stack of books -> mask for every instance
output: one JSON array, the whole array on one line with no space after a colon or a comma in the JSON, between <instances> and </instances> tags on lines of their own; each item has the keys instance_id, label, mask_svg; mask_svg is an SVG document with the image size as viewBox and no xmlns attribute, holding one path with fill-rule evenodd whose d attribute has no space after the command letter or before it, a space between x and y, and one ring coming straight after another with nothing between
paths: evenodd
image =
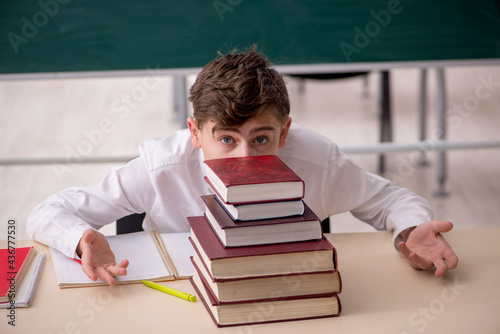
<instances>
[{"instance_id":1,"label":"stack of books","mask_svg":"<svg viewBox=\"0 0 500 334\"><path fill-rule=\"evenodd\" d=\"M341 290L341 279L338 271L336 250L323 234L320 220L303 201L305 186L303 180L276 156L258 156L252 157L218 159L205 161L207 167L206 180L217 194L201 196L206 206L205 216L187 217L191 230L191 241L196 252L191 259L195 269L191 281L201 299L218 327L336 316L340 315L341 305L338 296Z\"/></svg>"}]
</instances>

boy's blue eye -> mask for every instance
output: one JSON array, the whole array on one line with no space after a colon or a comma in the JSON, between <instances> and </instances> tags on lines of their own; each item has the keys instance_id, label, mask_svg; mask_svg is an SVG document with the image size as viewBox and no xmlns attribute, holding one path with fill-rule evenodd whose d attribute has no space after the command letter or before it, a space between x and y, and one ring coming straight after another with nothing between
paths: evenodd
<instances>
[{"instance_id":1,"label":"boy's blue eye","mask_svg":"<svg viewBox=\"0 0 500 334\"><path fill-rule=\"evenodd\" d=\"M232 139L229 137L223 137L221 140L221 142L225 144L229 144L232 143Z\"/></svg>"},{"instance_id":2,"label":"boy's blue eye","mask_svg":"<svg viewBox=\"0 0 500 334\"><path fill-rule=\"evenodd\" d=\"M254 140L259 144L263 144L267 142L268 141L266 137L258 137Z\"/></svg>"}]
</instances>

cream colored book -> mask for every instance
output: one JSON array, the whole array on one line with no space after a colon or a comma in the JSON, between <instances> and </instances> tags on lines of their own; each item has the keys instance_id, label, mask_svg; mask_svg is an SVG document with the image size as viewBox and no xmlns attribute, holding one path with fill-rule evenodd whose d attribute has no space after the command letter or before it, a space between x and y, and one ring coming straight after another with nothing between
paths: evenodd
<instances>
[{"instance_id":1,"label":"cream colored book","mask_svg":"<svg viewBox=\"0 0 500 334\"><path fill-rule=\"evenodd\" d=\"M194 269L190 260L190 256L194 255L194 250L188 238L191 233L168 233L146 232L138 232L107 237L110 246L115 255L116 261L119 262L124 259L128 259L130 263L127 269L127 276L115 276L116 284L124 284L139 283L143 280L158 281L164 281L180 279L185 279L191 277ZM52 260L59 288L81 287L85 286L108 285L105 281L99 279L94 282L84 273L80 264L51 247Z\"/></svg>"}]
</instances>

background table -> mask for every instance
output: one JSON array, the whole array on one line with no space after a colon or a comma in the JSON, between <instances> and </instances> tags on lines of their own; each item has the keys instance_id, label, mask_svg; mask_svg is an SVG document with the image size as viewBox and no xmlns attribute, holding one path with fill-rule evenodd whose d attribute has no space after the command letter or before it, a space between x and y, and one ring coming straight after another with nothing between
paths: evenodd
<instances>
[{"instance_id":1,"label":"background table","mask_svg":"<svg viewBox=\"0 0 500 334\"><path fill-rule=\"evenodd\" d=\"M343 288L340 298L342 302L342 313L340 317L217 329L201 301L193 303L164 294L139 284L111 287L58 289L48 249L43 247L49 255L34 302L30 308L16 308L16 328L10 327L5 316L0 317L0 333L101 333L108 332L131 333L154 333L162 331L173 333L303 333L311 332L352 333L498 333L500 326L500 229L453 230L445 236L460 258L458 269L447 273L443 279L436 279L431 271L417 271L410 267L392 246L391 233L387 232L327 235L338 251L339 268L343 282ZM191 293L196 293L188 280L165 283L172 287ZM35 242L18 241L18 247ZM5 248L6 242L1 241L0 246ZM0 314L6 314L7 310L0 310Z\"/></svg>"}]
</instances>

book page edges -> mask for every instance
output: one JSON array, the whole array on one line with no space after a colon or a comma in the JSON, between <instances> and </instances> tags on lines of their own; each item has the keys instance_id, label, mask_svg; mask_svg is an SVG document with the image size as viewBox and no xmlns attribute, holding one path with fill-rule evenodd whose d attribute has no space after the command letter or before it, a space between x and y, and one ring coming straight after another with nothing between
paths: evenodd
<instances>
[{"instance_id":1,"label":"book page edges","mask_svg":"<svg viewBox=\"0 0 500 334\"><path fill-rule=\"evenodd\" d=\"M160 254L162 258L167 269L171 275L173 275L174 279L178 278L179 274L161 238L160 234L156 231L151 231L151 234Z\"/></svg>"},{"instance_id":2,"label":"book page edges","mask_svg":"<svg viewBox=\"0 0 500 334\"><path fill-rule=\"evenodd\" d=\"M32 245L26 256L21 266L18 270L15 279L15 290L17 291L21 284L25 276L35 257L40 251L40 248L33 246Z\"/></svg>"},{"instance_id":3,"label":"book page edges","mask_svg":"<svg viewBox=\"0 0 500 334\"><path fill-rule=\"evenodd\" d=\"M229 324L219 323L218 319L212 311L213 306L211 307L208 305L209 301L205 299L204 294L200 291L206 287L198 287L193 278L190 278L190 281L194 288L197 294L200 298L203 304L207 310L214 323L218 327L228 327L245 325L254 324L271 323L275 322L294 321L300 320L315 319L331 317L337 317L341 314L342 306L339 298L336 294L330 297L336 299L337 303L338 312L335 314L299 318L285 319L271 320L265 321L247 322L233 323ZM206 294L210 294L205 290Z\"/></svg>"}]
</instances>

